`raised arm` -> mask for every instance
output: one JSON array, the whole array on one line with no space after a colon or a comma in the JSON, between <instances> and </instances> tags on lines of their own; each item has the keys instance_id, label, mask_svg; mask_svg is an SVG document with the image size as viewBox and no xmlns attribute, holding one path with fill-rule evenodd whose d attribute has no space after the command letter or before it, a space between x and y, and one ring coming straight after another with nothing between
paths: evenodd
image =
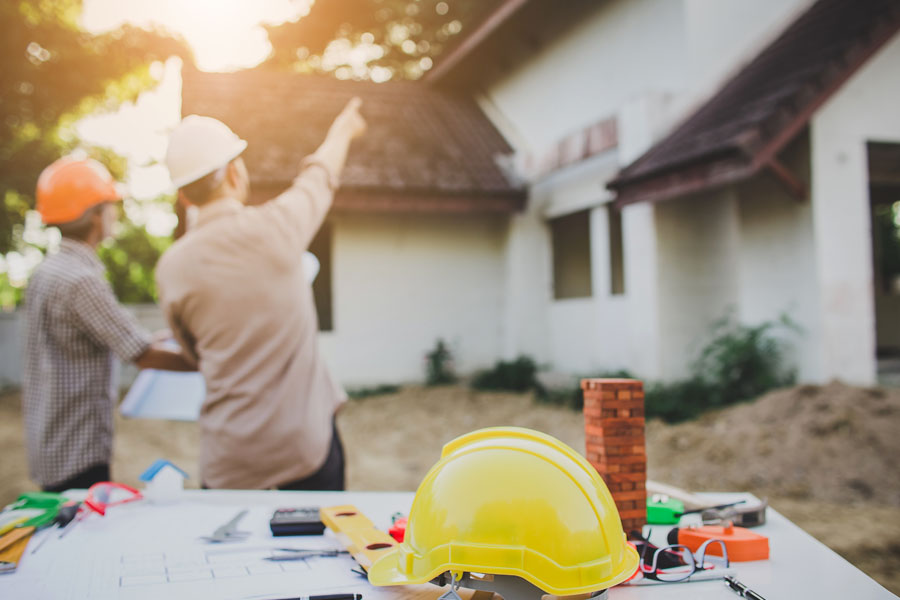
<instances>
[{"instance_id":1,"label":"raised arm","mask_svg":"<svg viewBox=\"0 0 900 600\"><path fill-rule=\"evenodd\" d=\"M272 201L258 207L252 216L261 222L262 227L245 217L244 222L247 226L265 232L266 241L274 244L280 256L292 261L306 249L319 228L332 204L334 192L338 185L340 175L346 161L350 143L366 131L366 123L359 112L361 100L354 97L344 108L331 125L324 141L314 153L306 157L300 165L300 172L291 187ZM284 252L284 248L291 248L289 253Z\"/></svg>"},{"instance_id":2,"label":"raised arm","mask_svg":"<svg viewBox=\"0 0 900 600\"><path fill-rule=\"evenodd\" d=\"M326 175L331 174L335 179L339 178L346 161L347 154L351 141L360 136L365 132L367 124L359 112L362 103L360 98L354 97L344 108L331 125L324 141L311 157L313 163L320 163L327 171Z\"/></svg>"}]
</instances>

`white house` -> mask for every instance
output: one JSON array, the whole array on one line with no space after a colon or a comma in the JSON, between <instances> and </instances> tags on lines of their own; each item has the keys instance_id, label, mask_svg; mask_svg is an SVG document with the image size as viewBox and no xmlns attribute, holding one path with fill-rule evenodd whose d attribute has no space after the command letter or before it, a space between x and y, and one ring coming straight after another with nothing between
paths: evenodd
<instances>
[{"instance_id":1,"label":"white house","mask_svg":"<svg viewBox=\"0 0 900 600\"><path fill-rule=\"evenodd\" d=\"M752 324L787 314L804 329L791 348L802 381L819 382L834 378L867 385L876 379L876 350L900 350L900 296L873 269L872 203L900 200L900 6L892 0L616 0L594 1L504 0L419 82L379 84L329 82L283 73L185 74L183 110L221 117L250 142L247 158L261 200L287 184L301 155L312 150L339 105L352 94L363 95L372 132L352 154L334 212L312 250L324 261L317 289L324 323L321 342L337 375L348 385L421 379L423 357L439 337L449 342L463 373L522 353L563 372L586 373L623 367L649 380L682 377L712 322L733 307L739 320Z\"/></svg>"},{"instance_id":2,"label":"white house","mask_svg":"<svg viewBox=\"0 0 900 600\"><path fill-rule=\"evenodd\" d=\"M791 351L801 380L819 382L834 378L865 385L875 382L877 353L900 350L900 297L895 286L873 270L872 204L900 201L900 5L889 0L612 0L603 2L505 2L506 17L492 20L470 36L479 39L440 61L426 80L441 87L470 89L516 150L519 168L530 184L527 209L512 218L506 252L504 354L529 353L561 370L581 372L622 366L649 379L670 379L684 375L711 322L732 307L741 322L758 323L786 313L804 329Z\"/></svg>"}]
</instances>

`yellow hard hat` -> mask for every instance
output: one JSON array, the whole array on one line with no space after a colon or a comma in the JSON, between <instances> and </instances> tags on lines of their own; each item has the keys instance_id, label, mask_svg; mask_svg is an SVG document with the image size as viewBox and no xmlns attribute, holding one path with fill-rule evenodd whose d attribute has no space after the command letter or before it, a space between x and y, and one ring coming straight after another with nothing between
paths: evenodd
<instances>
[{"instance_id":1,"label":"yellow hard hat","mask_svg":"<svg viewBox=\"0 0 900 600\"><path fill-rule=\"evenodd\" d=\"M629 578L638 567L638 554L627 543L613 499L595 469L576 451L549 435L523 428L500 427L479 430L460 437L444 446L440 461L433 466L419 486L410 511L404 542L372 565L368 580L378 586L426 583L445 572L517 576L548 593L559 596L586 593L606 589Z\"/></svg>"},{"instance_id":2,"label":"yellow hard hat","mask_svg":"<svg viewBox=\"0 0 900 600\"><path fill-rule=\"evenodd\" d=\"M180 188L194 182L224 166L241 154L247 146L247 142L236 135L221 121L207 116L189 115L182 120L170 134L165 161L174 187Z\"/></svg>"}]
</instances>

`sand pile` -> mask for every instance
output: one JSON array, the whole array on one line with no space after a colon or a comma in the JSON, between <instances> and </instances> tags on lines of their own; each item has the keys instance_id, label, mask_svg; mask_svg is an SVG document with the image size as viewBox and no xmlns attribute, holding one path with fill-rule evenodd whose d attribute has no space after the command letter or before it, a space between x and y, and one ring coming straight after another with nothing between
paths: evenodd
<instances>
[{"instance_id":1,"label":"sand pile","mask_svg":"<svg viewBox=\"0 0 900 600\"><path fill-rule=\"evenodd\" d=\"M696 421L673 426L655 422L648 423L647 433L650 476L694 490L748 490L787 498L838 503L871 503L888 506L900 506L900 469L897 459L900 454L900 390L856 388L837 383L824 386L801 386L772 392L751 403L708 414Z\"/></svg>"}]
</instances>

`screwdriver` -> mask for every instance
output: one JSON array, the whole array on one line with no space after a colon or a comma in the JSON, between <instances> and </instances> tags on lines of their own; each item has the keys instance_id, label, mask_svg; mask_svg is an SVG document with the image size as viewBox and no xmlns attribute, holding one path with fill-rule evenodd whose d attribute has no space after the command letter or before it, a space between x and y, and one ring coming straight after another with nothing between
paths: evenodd
<instances>
[{"instance_id":1,"label":"screwdriver","mask_svg":"<svg viewBox=\"0 0 900 600\"><path fill-rule=\"evenodd\" d=\"M78 512L81 503L72 501L66 504L61 507L49 528L47 532L38 544L32 549L31 554L36 553L38 549L42 546L51 535L53 530L65 528L75 517Z\"/></svg>"}]
</instances>

